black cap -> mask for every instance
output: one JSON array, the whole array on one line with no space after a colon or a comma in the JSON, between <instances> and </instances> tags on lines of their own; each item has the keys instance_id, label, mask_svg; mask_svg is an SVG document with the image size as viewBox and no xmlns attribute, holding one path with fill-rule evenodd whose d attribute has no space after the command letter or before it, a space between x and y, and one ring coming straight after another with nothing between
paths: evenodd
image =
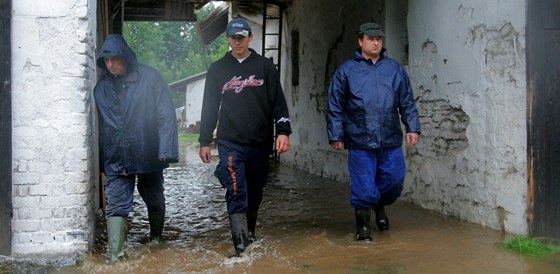
<instances>
[{"instance_id":1,"label":"black cap","mask_svg":"<svg viewBox=\"0 0 560 274\"><path fill-rule=\"evenodd\" d=\"M384 37L384 33L382 30L382 26L376 23L365 23L361 25L358 32L360 34L364 34L368 36L379 36Z\"/></svg>"}]
</instances>

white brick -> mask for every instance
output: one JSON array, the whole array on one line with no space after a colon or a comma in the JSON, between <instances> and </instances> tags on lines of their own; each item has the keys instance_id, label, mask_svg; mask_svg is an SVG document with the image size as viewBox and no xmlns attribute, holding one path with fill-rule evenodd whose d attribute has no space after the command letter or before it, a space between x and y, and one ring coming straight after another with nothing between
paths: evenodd
<instances>
[{"instance_id":1,"label":"white brick","mask_svg":"<svg viewBox=\"0 0 560 274\"><path fill-rule=\"evenodd\" d=\"M55 197L41 197L40 204L41 207L48 208L68 207L71 206L83 206L87 204L88 200L88 196L86 195L67 195L69 196Z\"/></svg>"},{"instance_id":2,"label":"white brick","mask_svg":"<svg viewBox=\"0 0 560 274\"><path fill-rule=\"evenodd\" d=\"M50 162L40 161L32 161L28 163L28 170L29 172L40 173L47 173L53 171L53 167L52 167Z\"/></svg>"},{"instance_id":3,"label":"white brick","mask_svg":"<svg viewBox=\"0 0 560 274\"><path fill-rule=\"evenodd\" d=\"M17 244L28 244L32 242L31 237L32 233L28 233L22 232L21 233L17 233L13 235L13 242Z\"/></svg>"},{"instance_id":4,"label":"white brick","mask_svg":"<svg viewBox=\"0 0 560 274\"><path fill-rule=\"evenodd\" d=\"M64 171L68 172L83 171L85 171L84 172L88 170L88 163L90 161L84 160L69 160L64 163Z\"/></svg>"},{"instance_id":5,"label":"white brick","mask_svg":"<svg viewBox=\"0 0 560 274\"><path fill-rule=\"evenodd\" d=\"M41 221L37 220L12 220L12 231L16 234L19 232L33 232L40 231L41 229Z\"/></svg>"},{"instance_id":6,"label":"white brick","mask_svg":"<svg viewBox=\"0 0 560 274\"><path fill-rule=\"evenodd\" d=\"M36 232L31 234L31 240L33 243L40 244L47 243L51 243L55 242L55 238L53 234L52 233L44 232Z\"/></svg>"},{"instance_id":7,"label":"white brick","mask_svg":"<svg viewBox=\"0 0 560 274\"><path fill-rule=\"evenodd\" d=\"M23 161L32 160L37 156L36 150L28 149L14 149L13 152L13 157L14 159L18 159Z\"/></svg>"},{"instance_id":8,"label":"white brick","mask_svg":"<svg viewBox=\"0 0 560 274\"><path fill-rule=\"evenodd\" d=\"M41 197L36 196L34 197L17 197L17 196L13 198L13 207L14 209L18 209L24 207L30 207L34 208L38 206L41 201Z\"/></svg>"},{"instance_id":9,"label":"white brick","mask_svg":"<svg viewBox=\"0 0 560 274\"><path fill-rule=\"evenodd\" d=\"M65 194L70 194L68 195L77 194L88 194L92 187L89 183L68 183L64 186L65 188Z\"/></svg>"},{"instance_id":10,"label":"white brick","mask_svg":"<svg viewBox=\"0 0 560 274\"><path fill-rule=\"evenodd\" d=\"M59 184L46 183L42 183L44 184L34 185L29 187L29 195L32 196L48 196L55 197L64 194L64 186Z\"/></svg>"},{"instance_id":11,"label":"white brick","mask_svg":"<svg viewBox=\"0 0 560 274\"><path fill-rule=\"evenodd\" d=\"M52 211L54 211L54 216L52 217L59 218L77 218L90 217L87 208L83 206L76 206L72 207L62 207L56 208Z\"/></svg>"},{"instance_id":12,"label":"white brick","mask_svg":"<svg viewBox=\"0 0 560 274\"><path fill-rule=\"evenodd\" d=\"M48 218L52 218L53 216L53 210L49 209L39 209L35 208L25 207L26 208L21 208L15 211L18 213L16 219L21 220L38 220Z\"/></svg>"},{"instance_id":13,"label":"white brick","mask_svg":"<svg viewBox=\"0 0 560 274\"><path fill-rule=\"evenodd\" d=\"M44 230L59 231L71 229L88 229L88 219L84 217L79 218L61 218L43 219L39 222L41 222L41 229Z\"/></svg>"}]
</instances>

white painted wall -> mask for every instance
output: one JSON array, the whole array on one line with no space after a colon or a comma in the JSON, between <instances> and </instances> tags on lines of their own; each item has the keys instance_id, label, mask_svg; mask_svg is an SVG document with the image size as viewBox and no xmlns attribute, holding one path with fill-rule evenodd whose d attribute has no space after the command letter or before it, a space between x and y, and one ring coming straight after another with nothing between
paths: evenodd
<instances>
[{"instance_id":1,"label":"white painted wall","mask_svg":"<svg viewBox=\"0 0 560 274\"><path fill-rule=\"evenodd\" d=\"M410 175L406 182L404 198L431 209L494 228L516 233L528 233L526 216L527 200L527 156L525 44L526 0L498 1L473 0L469 1L416 0L409 2L410 73L420 108L424 130L420 144L417 149L409 151Z\"/></svg>"},{"instance_id":2,"label":"white painted wall","mask_svg":"<svg viewBox=\"0 0 560 274\"><path fill-rule=\"evenodd\" d=\"M197 123L200 123L201 117L202 104L204 91L205 81L206 77L199 79L190 83L186 87L186 126L189 127L192 125L197 125Z\"/></svg>"},{"instance_id":3,"label":"white painted wall","mask_svg":"<svg viewBox=\"0 0 560 274\"><path fill-rule=\"evenodd\" d=\"M526 217L527 189L526 121L525 30L525 1L442 0L386 1L346 1L294 0L286 13L289 22L284 29L284 44L283 85L290 107L294 133L291 137L292 149L281 157L282 162L313 173L347 182L346 153L332 150L328 144L325 122L328 83L333 72L342 61L350 57L357 46L356 31L361 23L374 20L385 25L387 53L407 66L420 113L423 130L418 147L406 150L408 172L402 198L430 209L504 231L523 234L528 232ZM291 57L296 49L299 56L299 85L292 87ZM299 49L290 48L291 36L299 31Z\"/></svg>"},{"instance_id":4,"label":"white painted wall","mask_svg":"<svg viewBox=\"0 0 560 274\"><path fill-rule=\"evenodd\" d=\"M94 117L91 92L96 79L93 57L95 37L92 33L96 24L96 0L62 0L52 1L19 0L13 1L12 40L13 180L12 253L17 254L32 254L53 255L88 251L94 239L95 203L98 199L97 178L93 171L97 170L96 147L93 129Z\"/></svg>"}]
</instances>

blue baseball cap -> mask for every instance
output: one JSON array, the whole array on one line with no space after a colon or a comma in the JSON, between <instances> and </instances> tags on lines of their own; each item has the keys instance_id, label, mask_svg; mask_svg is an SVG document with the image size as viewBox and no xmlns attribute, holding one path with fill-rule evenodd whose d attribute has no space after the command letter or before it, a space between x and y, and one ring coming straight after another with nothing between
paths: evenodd
<instances>
[{"instance_id":1,"label":"blue baseball cap","mask_svg":"<svg viewBox=\"0 0 560 274\"><path fill-rule=\"evenodd\" d=\"M227 26L226 31L227 36L232 36L237 35L248 36L251 32L251 28L248 22L245 20L241 18L237 18L230 21Z\"/></svg>"}]
</instances>

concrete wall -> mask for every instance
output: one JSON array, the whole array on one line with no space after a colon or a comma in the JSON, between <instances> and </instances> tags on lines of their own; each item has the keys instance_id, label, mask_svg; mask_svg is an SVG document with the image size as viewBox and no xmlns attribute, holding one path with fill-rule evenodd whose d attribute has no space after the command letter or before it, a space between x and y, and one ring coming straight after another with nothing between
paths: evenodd
<instances>
[{"instance_id":1,"label":"concrete wall","mask_svg":"<svg viewBox=\"0 0 560 274\"><path fill-rule=\"evenodd\" d=\"M404 199L413 201L427 208L491 227L515 233L526 233L528 229L526 220L527 170L526 85L525 56L525 0L499 1L448 1L416 0L410 2L408 19L410 48L410 73L422 116L423 134L418 148L408 151L410 172L404 193Z\"/></svg>"},{"instance_id":2,"label":"concrete wall","mask_svg":"<svg viewBox=\"0 0 560 274\"><path fill-rule=\"evenodd\" d=\"M291 151L280 158L283 162L319 175L347 182L346 153L332 150L328 144L325 126L325 114L327 99L327 86L336 67L344 60L351 57L357 45L356 30L361 23L368 21L383 23L386 32L385 45L388 55L402 62L408 69L420 112L423 130L418 147L405 150L409 169L402 198L428 208L473 222L515 233L527 233L526 212L527 178L526 131L525 32L525 0L499 1L420 0L410 1L342 1L294 0L286 13L287 23L284 29L284 45L285 58L282 66L283 84L289 103L294 128ZM291 73L294 69L294 56L298 57L297 75ZM296 35L299 47L290 47Z\"/></svg>"},{"instance_id":3,"label":"concrete wall","mask_svg":"<svg viewBox=\"0 0 560 274\"><path fill-rule=\"evenodd\" d=\"M186 126L188 127L196 125L200 123L201 117L202 102L203 98L205 81L205 77L194 81L187 84L186 89Z\"/></svg>"},{"instance_id":4,"label":"concrete wall","mask_svg":"<svg viewBox=\"0 0 560 274\"><path fill-rule=\"evenodd\" d=\"M94 120L91 91L96 80L93 53L95 42L92 33L96 24L96 0L66 0L50 1L18 0L13 2L12 44L13 162L13 191L12 250L14 254L32 254L53 255L87 251L93 243L97 188L97 171L96 147L93 129Z\"/></svg>"}]
</instances>

